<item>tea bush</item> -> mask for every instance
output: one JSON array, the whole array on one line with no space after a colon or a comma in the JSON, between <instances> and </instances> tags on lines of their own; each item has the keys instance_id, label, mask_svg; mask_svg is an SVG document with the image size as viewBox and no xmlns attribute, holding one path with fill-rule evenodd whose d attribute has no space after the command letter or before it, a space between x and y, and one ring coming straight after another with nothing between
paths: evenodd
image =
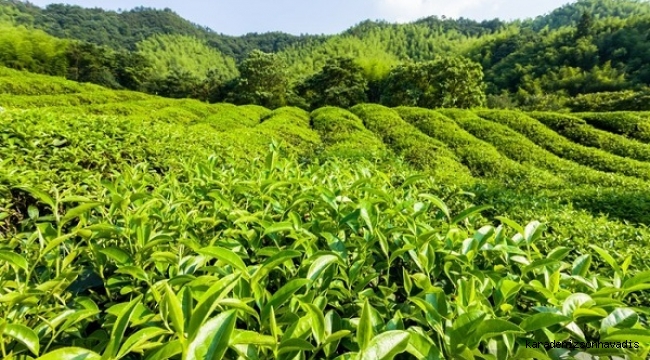
<instances>
[{"instance_id":1,"label":"tea bush","mask_svg":"<svg viewBox=\"0 0 650 360\"><path fill-rule=\"evenodd\" d=\"M29 188L19 188L29 195L27 215L17 224L18 232L8 236L2 246L2 290L4 325L3 357L86 358L204 359L209 358L388 358L397 355L419 358L466 358L491 356L508 359L557 359L564 355L605 354L641 359L649 354L645 310L631 304L633 297L650 286L648 273L638 272L596 246L569 259L570 248L558 247L541 253L546 228L536 221L523 226L502 218L499 226L488 225L480 215L482 206L452 213L435 195L421 191L432 186L416 174L398 174L407 180L396 188L388 176L368 162L338 162L305 166L270 153L263 164L215 158L190 164L182 171L162 176L148 171L146 163L123 169L114 179L92 186L101 190L80 198L59 189L51 195ZM632 349L574 350L531 348L529 342L576 341L632 341Z\"/></svg>"},{"instance_id":2,"label":"tea bush","mask_svg":"<svg viewBox=\"0 0 650 360\"><path fill-rule=\"evenodd\" d=\"M479 112L486 120L467 112L428 110L359 105L350 112L329 107L309 113L296 108L276 109L164 99L134 93L84 90L78 93L50 95L0 95L11 104L0 116L0 354L3 359L47 360L216 359L527 359L606 358L647 359L650 352L648 313L650 306L650 228L650 193L639 166L635 177L595 170L623 158L619 166L641 163L568 141L542 124L519 113ZM532 342L632 342L632 348L531 348ZM53 80L50 91L66 91ZM587 167L579 156L591 156Z\"/></svg>"},{"instance_id":3,"label":"tea bush","mask_svg":"<svg viewBox=\"0 0 650 360\"><path fill-rule=\"evenodd\" d=\"M369 130L373 132L397 154L419 169L431 170L435 177L443 182L447 181L453 184L468 184L472 182L471 173L447 147L444 143L433 139L425 135L413 126L407 123L393 110L380 105L365 104L353 107L351 111L361 119Z\"/></svg>"},{"instance_id":4,"label":"tea bush","mask_svg":"<svg viewBox=\"0 0 650 360\"><path fill-rule=\"evenodd\" d=\"M641 180L631 177L610 173L595 170L589 167L560 157L538 145L523 135L505 125L483 119L468 111L445 112L464 129L476 137L491 144L502 154L522 164L529 164L538 168L547 170L569 183L577 185L592 185L633 189L641 188L647 185Z\"/></svg>"},{"instance_id":5,"label":"tea bush","mask_svg":"<svg viewBox=\"0 0 650 360\"><path fill-rule=\"evenodd\" d=\"M556 155L599 170L631 176L646 180L650 180L650 164L613 155L599 149L590 148L572 142L551 130L541 123L523 113L505 110L499 111L481 110L476 113L486 119L506 125L527 137Z\"/></svg>"},{"instance_id":6,"label":"tea bush","mask_svg":"<svg viewBox=\"0 0 650 360\"><path fill-rule=\"evenodd\" d=\"M639 140L646 143L650 143L650 114L638 112L613 112L609 113L581 113L576 115L583 119L588 123L593 126L604 130Z\"/></svg>"},{"instance_id":7,"label":"tea bush","mask_svg":"<svg viewBox=\"0 0 650 360\"><path fill-rule=\"evenodd\" d=\"M502 155L491 145L476 138L461 128L452 120L432 110L417 108L408 108L404 107L395 109L405 121L412 124L429 136L445 143L449 148L453 150L463 163L472 171L474 176L498 179L500 184L506 187L522 185L528 187L555 187L562 186L562 181L548 172L531 167L526 167ZM465 113L461 111L453 113L459 115ZM446 110L443 115L452 111Z\"/></svg>"},{"instance_id":8,"label":"tea bush","mask_svg":"<svg viewBox=\"0 0 650 360\"><path fill-rule=\"evenodd\" d=\"M571 116L562 114L533 112L529 115L538 120L563 136L577 143L587 146L601 149L616 155L641 161L650 161L650 145L646 144L604 131L596 129L586 124L584 120Z\"/></svg>"},{"instance_id":9,"label":"tea bush","mask_svg":"<svg viewBox=\"0 0 650 360\"><path fill-rule=\"evenodd\" d=\"M369 160L376 159L381 160L388 156L386 146L373 133L365 128L362 121L355 115L346 110L334 107L324 107L311 112L311 118L312 126L320 135L325 147L323 157L360 158L365 158Z\"/></svg>"}]
</instances>

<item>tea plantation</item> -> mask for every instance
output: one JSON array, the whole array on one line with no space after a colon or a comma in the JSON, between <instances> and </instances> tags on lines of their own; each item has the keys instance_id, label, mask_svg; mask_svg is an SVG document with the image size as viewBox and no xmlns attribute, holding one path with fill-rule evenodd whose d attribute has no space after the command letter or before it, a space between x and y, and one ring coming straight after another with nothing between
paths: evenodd
<instances>
[{"instance_id":1,"label":"tea plantation","mask_svg":"<svg viewBox=\"0 0 650 360\"><path fill-rule=\"evenodd\" d=\"M0 163L0 356L5 359L81 360L244 359L647 359L650 353L650 229L650 113L586 113L564 114L485 110L437 110L358 105L348 110L328 107L309 112L296 108L277 109L165 99L132 92L123 92L0 68Z\"/></svg>"}]
</instances>

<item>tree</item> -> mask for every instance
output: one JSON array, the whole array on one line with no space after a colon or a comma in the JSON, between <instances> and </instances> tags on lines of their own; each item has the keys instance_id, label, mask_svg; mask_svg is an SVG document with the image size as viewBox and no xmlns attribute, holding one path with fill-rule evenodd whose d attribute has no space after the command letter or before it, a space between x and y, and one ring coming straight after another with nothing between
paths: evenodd
<instances>
[{"instance_id":1,"label":"tree","mask_svg":"<svg viewBox=\"0 0 650 360\"><path fill-rule=\"evenodd\" d=\"M147 84L148 92L162 96L172 98L195 98L198 96L197 91L200 87L201 80L191 74L190 72L180 68L172 68L170 74L164 77L157 78Z\"/></svg>"},{"instance_id":2,"label":"tree","mask_svg":"<svg viewBox=\"0 0 650 360\"><path fill-rule=\"evenodd\" d=\"M591 16L588 12L583 12L580 20L577 26L576 39L584 38L590 36L592 32L593 28L593 20Z\"/></svg>"},{"instance_id":3,"label":"tree","mask_svg":"<svg viewBox=\"0 0 650 360\"><path fill-rule=\"evenodd\" d=\"M297 93L305 99L312 109L327 106L334 106L348 108L360 103L367 102L367 97L368 83L363 74L363 68L357 64L352 58L343 57L333 59L324 66L321 71L310 77L297 87Z\"/></svg>"},{"instance_id":4,"label":"tree","mask_svg":"<svg viewBox=\"0 0 650 360\"><path fill-rule=\"evenodd\" d=\"M238 66L240 74L240 78L236 80L232 90L228 96L227 100L236 104L254 104L263 106L269 108L278 108L286 105L290 95L289 88L289 83L286 63L277 55L255 50Z\"/></svg>"},{"instance_id":5,"label":"tree","mask_svg":"<svg viewBox=\"0 0 650 360\"><path fill-rule=\"evenodd\" d=\"M117 52L116 61L116 67L114 71L116 80L125 88L133 90L142 90L145 83L152 77L152 70L150 64L145 57L135 52L123 51Z\"/></svg>"},{"instance_id":6,"label":"tree","mask_svg":"<svg viewBox=\"0 0 650 360\"><path fill-rule=\"evenodd\" d=\"M467 108L481 106L485 103L485 98L482 68L479 64L462 57L439 57L432 61L401 65L391 71L384 83L381 99L382 103L388 106L415 106L428 108L449 107Z\"/></svg>"},{"instance_id":7,"label":"tree","mask_svg":"<svg viewBox=\"0 0 650 360\"><path fill-rule=\"evenodd\" d=\"M112 51L106 48L97 46L89 43L77 42L71 44L68 48L66 54L69 65L67 77L68 79L80 82L89 82L111 88L118 89L122 87L115 78L114 71L117 68L116 59Z\"/></svg>"}]
</instances>

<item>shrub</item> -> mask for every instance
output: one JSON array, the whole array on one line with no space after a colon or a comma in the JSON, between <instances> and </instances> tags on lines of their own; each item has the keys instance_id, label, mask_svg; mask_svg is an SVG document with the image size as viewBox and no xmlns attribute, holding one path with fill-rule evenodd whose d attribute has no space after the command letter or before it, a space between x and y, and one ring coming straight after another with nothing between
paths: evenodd
<instances>
[{"instance_id":1,"label":"shrub","mask_svg":"<svg viewBox=\"0 0 650 360\"><path fill-rule=\"evenodd\" d=\"M384 144L370 131L365 128L362 121L355 115L349 111L334 107L324 107L311 112L311 118L312 126L320 135L325 147L324 157L361 158L381 160L386 157L387 150Z\"/></svg>"},{"instance_id":2,"label":"shrub","mask_svg":"<svg viewBox=\"0 0 650 360\"><path fill-rule=\"evenodd\" d=\"M613 112L609 113L583 113L575 115L585 120L591 125L604 130L636 139L646 143L650 143L650 116L648 113L624 112Z\"/></svg>"},{"instance_id":3,"label":"shrub","mask_svg":"<svg viewBox=\"0 0 650 360\"><path fill-rule=\"evenodd\" d=\"M578 145L557 134L538 121L520 112L508 111L486 111L477 111L478 115L489 120L504 124L517 131L558 156L571 160L598 170L632 176L646 180L650 180L650 164L613 155L601 150Z\"/></svg>"},{"instance_id":4,"label":"shrub","mask_svg":"<svg viewBox=\"0 0 650 360\"><path fill-rule=\"evenodd\" d=\"M397 108L396 111L409 123L413 125L429 136L445 143L472 172L474 176L497 179L506 187L512 186L539 187L553 187L562 186L562 182L551 174L532 167L526 167L502 155L491 145L476 138L461 128L452 120L440 114L452 114L456 116L471 115L469 111L455 110L447 110L440 113L430 110L418 108Z\"/></svg>"},{"instance_id":5,"label":"shrub","mask_svg":"<svg viewBox=\"0 0 650 360\"><path fill-rule=\"evenodd\" d=\"M650 146L630 139L591 127L583 120L572 116L552 113L543 113L535 112L530 115L561 135L577 143L587 146L601 149L618 156L634 159L641 161L650 161Z\"/></svg>"},{"instance_id":6,"label":"shrub","mask_svg":"<svg viewBox=\"0 0 650 360\"><path fill-rule=\"evenodd\" d=\"M425 135L413 126L407 123L393 110L380 105L365 104L353 107L351 111L363 121L365 126L379 137L397 154L419 169L431 170L435 177L442 181L446 180L456 184L471 184L471 172L459 162L458 158L443 143Z\"/></svg>"},{"instance_id":7,"label":"shrub","mask_svg":"<svg viewBox=\"0 0 650 360\"><path fill-rule=\"evenodd\" d=\"M572 184L581 185L613 186L633 189L644 186L644 182L636 178L594 170L594 169L560 157L542 147L516 131L502 124L484 119L475 114L457 112L458 116L451 116L462 128L478 138L491 144L501 153L511 159L523 164L528 164L538 168L545 169L552 172L557 176Z\"/></svg>"}]
</instances>

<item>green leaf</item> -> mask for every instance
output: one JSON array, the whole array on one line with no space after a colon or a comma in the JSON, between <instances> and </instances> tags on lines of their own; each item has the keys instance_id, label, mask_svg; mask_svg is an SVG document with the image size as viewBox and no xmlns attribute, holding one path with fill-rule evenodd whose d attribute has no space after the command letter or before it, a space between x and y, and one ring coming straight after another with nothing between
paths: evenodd
<instances>
[{"instance_id":1,"label":"green leaf","mask_svg":"<svg viewBox=\"0 0 650 360\"><path fill-rule=\"evenodd\" d=\"M314 260L309 269L307 276L308 279L315 281L326 268L332 264L337 262L340 260L336 255L327 254L320 256L315 260Z\"/></svg>"},{"instance_id":2,"label":"green leaf","mask_svg":"<svg viewBox=\"0 0 650 360\"><path fill-rule=\"evenodd\" d=\"M319 344L323 343L325 339L325 319L324 315L320 309L316 305L309 303L301 303L301 305L311 317L312 331L314 338L317 342Z\"/></svg>"},{"instance_id":3,"label":"green leaf","mask_svg":"<svg viewBox=\"0 0 650 360\"><path fill-rule=\"evenodd\" d=\"M174 340L167 343L153 351L147 356L145 360L167 360L178 355L182 353L183 349L182 343L178 340Z\"/></svg>"},{"instance_id":4,"label":"green leaf","mask_svg":"<svg viewBox=\"0 0 650 360\"><path fill-rule=\"evenodd\" d=\"M60 227L67 223L73 219L78 217L95 208L103 205L103 203L97 202L88 203L82 204L70 210L65 214L61 220Z\"/></svg>"},{"instance_id":5,"label":"green leaf","mask_svg":"<svg viewBox=\"0 0 650 360\"><path fill-rule=\"evenodd\" d=\"M564 315L559 314L547 313L539 313L526 318L522 322L520 326L524 331L530 332L553 326L559 324L563 322L567 322L572 321L572 318Z\"/></svg>"},{"instance_id":6,"label":"green leaf","mask_svg":"<svg viewBox=\"0 0 650 360\"><path fill-rule=\"evenodd\" d=\"M442 359L442 355L439 349L433 342L430 337L424 335L420 333L415 331L409 330L410 336L408 345L406 351L417 359L436 360Z\"/></svg>"},{"instance_id":7,"label":"green leaf","mask_svg":"<svg viewBox=\"0 0 650 360\"><path fill-rule=\"evenodd\" d=\"M266 319L272 307L275 309L277 309L287 301L297 291L311 282L310 280L304 279L293 279L286 284L275 293L264 306L262 309L261 315L262 319Z\"/></svg>"},{"instance_id":8,"label":"green leaf","mask_svg":"<svg viewBox=\"0 0 650 360\"><path fill-rule=\"evenodd\" d=\"M100 249L99 252L105 255L115 261L119 265L125 265L132 264L133 260L130 255L125 251L119 248L113 247L108 247L110 248Z\"/></svg>"},{"instance_id":9,"label":"green leaf","mask_svg":"<svg viewBox=\"0 0 650 360\"><path fill-rule=\"evenodd\" d=\"M346 337L351 334L351 331L347 330L339 330L328 336L327 337L323 342L323 344L329 344L340 340Z\"/></svg>"},{"instance_id":10,"label":"green leaf","mask_svg":"<svg viewBox=\"0 0 650 360\"><path fill-rule=\"evenodd\" d=\"M44 250L41 252L40 256L42 257L44 256L54 249L59 246L65 241L68 239L72 238L75 234L68 234L61 236L50 241Z\"/></svg>"},{"instance_id":11,"label":"green leaf","mask_svg":"<svg viewBox=\"0 0 650 360\"><path fill-rule=\"evenodd\" d=\"M406 179L405 180L400 187L400 189L404 189L419 181L428 179L429 176L425 175L418 174L410 176Z\"/></svg>"},{"instance_id":12,"label":"green leaf","mask_svg":"<svg viewBox=\"0 0 650 360\"><path fill-rule=\"evenodd\" d=\"M226 298L217 301L219 306L224 307L236 309L241 311L254 317L259 320L259 315L257 311L248 305L243 301L239 299L231 298Z\"/></svg>"},{"instance_id":13,"label":"green leaf","mask_svg":"<svg viewBox=\"0 0 650 360\"><path fill-rule=\"evenodd\" d=\"M546 353L542 351L537 349L527 348L524 346L520 346L516 354L512 359L521 359L544 360L553 360Z\"/></svg>"},{"instance_id":14,"label":"green leaf","mask_svg":"<svg viewBox=\"0 0 650 360\"><path fill-rule=\"evenodd\" d=\"M141 294L124 307L117 317L112 329L109 342L102 356L102 360L106 360L114 358L117 353L123 337L136 308L140 303L143 297Z\"/></svg>"},{"instance_id":15,"label":"green leaf","mask_svg":"<svg viewBox=\"0 0 650 360\"><path fill-rule=\"evenodd\" d=\"M184 338L184 327L185 321L183 317L184 316L181 302L174 292L172 288L167 284L165 284L165 294L162 305L166 309L167 315L170 319L175 330L177 335L182 339Z\"/></svg>"},{"instance_id":16,"label":"green leaf","mask_svg":"<svg viewBox=\"0 0 650 360\"><path fill-rule=\"evenodd\" d=\"M626 308L620 308L616 309L604 319L602 320L600 329L601 333L606 333L609 329L614 328L618 328L622 329L627 328L632 328L639 320L639 316L634 310Z\"/></svg>"},{"instance_id":17,"label":"green leaf","mask_svg":"<svg viewBox=\"0 0 650 360\"><path fill-rule=\"evenodd\" d=\"M303 254L301 252L294 250L283 250L265 261L261 268L256 271L251 280L255 282L260 280L270 272L270 271L286 261L295 258L299 257Z\"/></svg>"},{"instance_id":18,"label":"green leaf","mask_svg":"<svg viewBox=\"0 0 650 360\"><path fill-rule=\"evenodd\" d=\"M542 234L545 229L544 225L537 221L533 221L526 226L524 230L524 237L527 244L531 245L540 238Z\"/></svg>"},{"instance_id":19,"label":"green leaf","mask_svg":"<svg viewBox=\"0 0 650 360\"><path fill-rule=\"evenodd\" d=\"M231 250L225 248L217 247L208 247L199 250L196 252L202 255L215 258L227 264L240 271L244 274L248 274L247 272L247 268L243 260L235 253Z\"/></svg>"},{"instance_id":20,"label":"green leaf","mask_svg":"<svg viewBox=\"0 0 650 360\"><path fill-rule=\"evenodd\" d=\"M12 252L6 251L0 251L0 260L4 261L18 268L22 269L26 271L28 270L28 264L24 257L18 254Z\"/></svg>"},{"instance_id":21,"label":"green leaf","mask_svg":"<svg viewBox=\"0 0 650 360\"><path fill-rule=\"evenodd\" d=\"M372 308L367 299L363 305L361 317L357 329L357 334L356 338L360 349L363 350L368 346L374 335L374 331L372 321Z\"/></svg>"},{"instance_id":22,"label":"green leaf","mask_svg":"<svg viewBox=\"0 0 650 360\"><path fill-rule=\"evenodd\" d=\"M253 331L238 331L236 330L230 341L230 345L253 345L273 347L277 344L276 340L273 336L263 335Z\"/></svg>"},{"instance_id":23,"label":"green leaf","mask_svg":"<svg viewBox=\"0 0 650 360\"><path fill-rule=\"evenodd\" d=\"M650 282L650 271L645 271L640 273L639 273L633 277L624 282L623 287L623 288L627 290L637 285L648 283Z\"/></svg>"},{"instance_id":24,"label":"green leaf","mask_svg":"<svg viewBox=\"0 0 650 360\"><path fill-rule=\"evenodd\" d=\"M9 336L25 346L30 352L36 356L38 356L40 347L39 339L36 333L31 329L25 326L17 324L13 324L5 323L0 329L4 327L3 335Z\"/></svg>"},{"instance_id":25,"label":"green leaf","mask_svg":"<svg viewBox=\"0 0 650 360\"><path fill-rule=\"evenodd\" d=\"M197 335L188 347L186 360L218 360L222 359L229 345L231 336L235 327L237 315L235 310L230 310L206 322L199 330Z\"/></svg>"},{"instance_id":26,"label":"green leaf","mask_svg":"<svg viewBox=\"0 0 650 360\"><path fill-rule=\"evenodd\" d=\"M149 281L148 275L142 268L135 266L123 266L118 268L115 272L118 274L125 274L142 281L147 282Z\"/></svg>"},{"instance_id":27,"label":"green leaf","mask_svg":"<svg viewBox=\"0 0 650 360\"><path fill-rule=\"evenodd\" d=\"M447 219L447 220L451 219L451 216L449 212L449 207L448 209L447 204L439 198L435 196L428 194L420 194L419 197L428 200L444 214Z\"/></svg>"},{"instance_id":28,"label":"green leaf","mask_svg":"<svg viewBox=\"0 0 650 360\"><path fill-rule=\"evenodd\" d=\"M620 272L620 268L618 264L614 258L605 250L595 245L588 245L599 254L601 258L607 262L612 268L615 272Z\"/></svg>"},{"instance_id":29,"label":"green leaf","mask_svg":"<svg viewBox=\"0 0 650 360\"><path fill-rule=\"evenodd\" d=\"M131 352L137 347L147 343L148 341L152 339L169 333L168 330L156 327L148 327L138 331L129 337L124 343L121 347L118 353L117 358L118 359L122 358Z\"/></svg>"},{"instance_id":30,"label":"green leaf","mask_svg":"<svg viewBox=\"0 0 650 360\"><path fill-rule=\"evenodd\" d=\"M408 347L410 335L409 332L400 330L394 330L385 332L378 335L373 338L365 349L360 352L359 357L360 360L388 360L392 359L397 355L405 351Z\"/></svg>"},{"instance_id":31,"label":"green leaf","mask_svg":"<svg viewBox=\"0 0 650 360\"><path fill-rule=\"evenodd\" d=\"M19 189L24 191L28 193L38 200L39 201L47 205L49 205L52 210L56 209L55 202L49 194L38 189L26 186L17 186L16 189Z\"/></svg>"},{"instance_id":32,"label":"green leaf","mask_svg":"<svg viewBox=\"0 0 650 360\"><path fill-rule=\"evenodd\" d=\"M623 329L608 334L601 338L601 342L626 342L624 341L638 342L642 344L650 344L650 330L646 329Z\"/></svg>"},{"instance_id":33,"label":"green leaf","mask_svg":"<svg viewBox=\"0 0 650 360\"><path fill-rule=\"evenodd\" d=\"M218 300L226 296L237 284L240 278L238 274L231 274L214 283L203 295L200 300L191 313L191 317L189 321L189 326L187 330L190 340L197 336L197 332L218 304Z\"/></svg>"},{"instance_id":34,"label":"green leaf","mask_svg":"<svg viewBox=\"0 0 650 360\"><path fill-rule=\"evenodd\" d=\"M480 213L486 210L491 209L492 209L492 206L484 205L479 205L481 206L476 206L466 209L452 219L451 223L452 225L457 224L467 219L472 216Z\"/></svg>"},{"instance_id":35,"label":"green leaf","mask_svg":"<svg viewBox=\"0 0 650 360\"><path fill-rule=\"evenodd\" d=\"M100 355L90 350L76 347L68 347L51 351L35 360L98 360L102 357Z\"/></svg>"},{"instance_id":36,"label":"green leaf","mask_svg":"<svg viewBox=\"0 0 650 360\"><path fill-rule=\"evenodd\" d=\"M314 346L308 342L302 339L292 338L281 342L278 349L278 355L291 352L298 351L314 351Z\"/></svg>"},{"instance_id":37,"label":"green leaf","mask_svg":"<svg viewBox=\"0 0 650 360\"><path fill-rule=\"evenodd\" d=\"M523 236L524 236L524 228L518 224L514 221L504 217L499 216L495 218L500 221L502 223L509 226L510 227L516 231Z\"/></svg>"},{"instance_id":38,"label":"green leaf","mask_svg":"<svg viewBox=\"0 0 650 360\"><path fill-rule=\"evenodd\" d=\"M39 210L36 206L32 205L31 204L28 208L28 215L31 220L37 220L39 217Z\"/></svg>"},{"instance_id":39,"label":"green leaf","mask_svg":"<svg viewBox=\"0 0 650 360\"><path fill-rule=\"evenodd\" d=\"M283 223L278 223L273 225L266 228L265 229L263 235L267 235L272 233L283 232L288 232L293 230L294 228L292 223L290 222L281 222Z\"/></svg>"},{"instance_id":40,"label":"green leaf","mask_svg":"<svg viewBox=\"0 0 650 360\"><path fill-rule=\"evenodd\" d=\"M562 310L564 315L569 316L573 315L574 311L578 308L583 307L589 307L594 305L595 303L594 301L589 295L581 293L577 293L571 295L564 301Z\"/></svg>"},{"instance_id":41,"label":"green leaf","mask_svg":"<svg viewBox=\"0 0 650 360\"><path fill-rule=\"evenodd\" d=\"M505 334L522 334L526 332L523 329L516 325L508 321L500 319L489 319L481 322L476 329L473 335L474 338L479 341L487 339L492 337L499 336Z\"/></svg>"},{"instance_id":42,"label":"green leaf","mask_svg":"<svg viewBox=\"0 0 650 360\"><path fill-rule=\"evenodd\" d=\"M572 271L572 275L574 276L578 276L585 277L589 270L590 264L591 266L592 259L591 255L587 254L579 257L574 261Z\"/></svg>"}]
</instances>

